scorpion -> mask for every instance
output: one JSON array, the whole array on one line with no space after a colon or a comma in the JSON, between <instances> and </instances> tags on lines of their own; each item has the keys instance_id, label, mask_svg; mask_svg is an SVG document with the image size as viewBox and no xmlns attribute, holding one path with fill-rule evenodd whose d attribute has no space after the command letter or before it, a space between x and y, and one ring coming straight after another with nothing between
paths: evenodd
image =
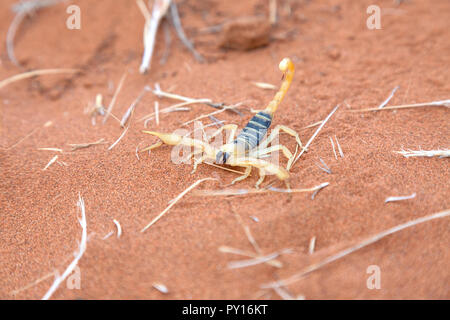
<instances>
[{"instance_id":1,"label":"scorpion","mask_svg":"<svg viewBox=\"0 0 450 320\"><path fill-rule=\"evenodd\" d=\"M208 141L216 136L226 129L230 131L226 144L218 148L204 141L187 137L172 133L165 133L150 131L143 131L143 132L157 137L161 140L145 149L149 151L160 146L164 143L168 145L182 145L191 147L200 151L201 156L194 161L194 167L192 173L196 171L198 165L207 160L211 160L218 164L223 164L233 166L244 167L245 171L241 176L233 180L231 184L244 180L251 174L252 167L259 168L259 178L255 185L257 189L264 180L266 173L275 175L279 180L284 181L289 190L289 172L295 157L287 147L281 144L268 146L281 132L286 133L295 138L298 145L297 147L304 148L297 132L286 126L278 124L264 140L272 122L274 114L287 92L289 88L293 78L295 68L292 62L289 58L285 58L279 63L279 68L283 74L281 87L264 110L260 111L254 115L240 133L235 138L238 127L236 124L230 124L224 125L215 132ZM286 168L271 163L260 158L260 157L280 150L288 160ZM198 155L200 153L195 151L188 156Z\"/></svg>"}]
</instances>

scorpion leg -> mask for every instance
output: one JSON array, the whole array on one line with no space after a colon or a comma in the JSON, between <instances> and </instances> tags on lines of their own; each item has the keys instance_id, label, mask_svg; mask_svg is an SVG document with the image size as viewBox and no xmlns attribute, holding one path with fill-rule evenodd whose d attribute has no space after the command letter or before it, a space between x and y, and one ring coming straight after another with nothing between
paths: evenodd
<instances>
[{"instance_id":1,"label":"scorpion leg","mask_svg":"<svg viewBox=\"0 0 450 320\"><path fill-rule=\"evenodd\" d=\"M259 172L260 177L259 178L257 182L256 183L255 187L258 189L259 189L259 185L264 181L265 177L265 173L264 169L260 169Z\"/></svg>"},{"instance_id":2,"label":"scorpion leg","mask_svg":"<svg viewBox=\"0 0 450 320\"><path fill-rule=\"evenodd\" d=\"M252 168L251 166L246 166L246 167L245 171L243 175L234 179L231 183L232 184L236 183L237 182L241 181L245 179L250 175Z\"/></svg>"},{"instance_id":3,"label":"scorpion leg","mask_svg":"<svg viewBox=\"0 0 450 320\"><path fill-rule=\"evenodd\" d=\"M193 171L192 169L191 174L195 173L196 170L198 165L199 164L203 162L207 159L207 155L206 154L202 156L194 161Z\"/></svg>"},{"instance_id":4,"label":"scorpion leg","mask_svg":"<svg viewBox=\"0 0 450 320\"><path fill-rule=\"evenodd\" d=\"M199 149L204 153L207 158L215 159L216 154L217 152L215 148L207 143L203 141L182 136L175 134L162 133L150 131L142 131L145 133L150 134L156 136L162 140L150 147L152 149L158 147L163 143L170 145L183 145L191 147L195 149ZM194 150L194 152L188 156L199 153Z\"/></svg>"},{"instance_id":5,"label":"scorpion leg","mask_svg":"<svg viewBox=\"0 0 450 320\"><path fill-rule=\"evenodd\" d=\"M273 152L281 150L286 158L289 160L293 157L293 155L289 150L288 148L283 145L275 145L264 149L260 149L259 146L257 149L253 150L248 154L252 157L253 157L257 158L263 155L269 154Z\"/></svg>"},{"instance_id":6,"label":"scorpion leg","mask_svg":"<svg viewBox=\"0 0 450 320\"><path fill-rule=\"evenodd\" d=\"M247 157L245 158L237 158L231 159L226 163L233 166L249 167L248 166L254 167L260 169L260 178L257 183L257 187L264 180L263 176L267 173L276 175L279 180L286 181L289 177L289 172L285 169L269 162L265 161L261 159Z\"/></svg>"},{"instance_id":7,"label":"scorpion leg","mask_svg":"<svg viewBox=\"0 0 450 320\"><path fill-rule=\"evenodd\" d=\"M266 148L279 134L281 130L282 131L292 136L296 139L296 141L300 148L303 148L303 146L299 136L297 132L290 128L286 126L282 125L277 125L272 131L270 135L263 141L258 145L262 148Z\"/></svg>"},{"instance_id":8,"label":"scorpion leg","mask_svg":"<svg viewBox=\"0 0 450 320\"><path fill-rule=\"evenodd\" d=\"M142 152L149 151L154 149L162 145L163 144L162 141L158 141L158 142L148 147L141 150L139 151Z\"/></svg>"},{"instance_id":9,"label":"scorpion leg","mask_svg":"<svg viewBox=\"0 0 450 320\"><path fill-rule=\"evenodd\" d=\"M297 132L290 128L286 126L282 125L277 125L272 131L270 134L264 141L260 143L259 148L263 150L279 135L280 131L282 131L294 137L299 147L303 149L304 148L299 136ZM293 155L289 160L289 161L286 167L287 170L290 170L293 160ZM279 145L282 150L283 150L284 145ZM282 152L286 155L286 153Z\"/></svg>"},{"instance_id":10,"label":"scorpion leg","mask_svg":"<svg viewBox=\"0 0 450 320\"><path fill-rule=\"evenodd\" d=\"M228 124L221 127L215 132L212 134L208 141L208 142L213 138L220 134L222 131L226 130L230 130L230 135L227 140L227 143L231 143L234 140L236 132L238 128L239 127L235 124Z\"/></svg>"}]
</instances>

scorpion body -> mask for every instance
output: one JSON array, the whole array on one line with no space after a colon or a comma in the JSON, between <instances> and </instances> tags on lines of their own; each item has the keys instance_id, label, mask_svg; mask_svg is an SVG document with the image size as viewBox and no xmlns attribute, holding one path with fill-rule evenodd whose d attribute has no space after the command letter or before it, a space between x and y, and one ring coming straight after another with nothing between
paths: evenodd
<instances>
[{"instance_id":1,"label":"scorpion body","mask_svg":"<svg viewBox=\"0 0 450 320\"><path fill-rule=\"evenodd\" d=\"M283 80L280 88L266 108L253 116L241 132L234 139L238 125L232 124L224 125L213 134L210 139L216 136L224 130L230 130L231 133L227 143L218 148L216 148L209 144L209 138L207 142L177 135L150 131L143 131L147 133L158 137L162 140L144 150L150 150L159 147L163 142L170 145L176 145L180 144L193 147L199 150L203 155L194 162L194 173L198 164L210 159L219 164L224 164L235 166L245 167L246 169L243 175L233 180L232 184L245 179L250 175L252 166L259 169L260 177L256 184L257 188L263 182L266 172L274 174L281 180L285 181L288 187L289 170L294 159L293 154L283 145L273 145L269 146L276 136L282 131L294 137L299 147L303 148L301 141L297 133L293 130L283 125L277 125L272 131L268 137L265 137L272 122L274 114L288 90L293 78L294 70L294 66L292 62L289 58L285 58L280 62L279 67L283 74ZM260 158L261 156L281 150L288 160L286 169L266 161ZM191 156L199 153L194 151Z\"/></svg>"},{"instance_id":2,"label":"scorpion body","mask_svg":"<svg viewBox=\"0 0 450 320\"><path fill-rule=\"evenodd\" d=\"M253 116L241 132L232 143L222 146L216 156L216 163L221 164L226 164L231 154L244 155L258 146L265 136L272 122L274 114L285 95L292 81L294 73L294 66L291 60L285 57L280 63L279 69L283 72L283 81L279 90L272 100L268 105L265 110L259 112Z\"/></svg>"}]
</instances>

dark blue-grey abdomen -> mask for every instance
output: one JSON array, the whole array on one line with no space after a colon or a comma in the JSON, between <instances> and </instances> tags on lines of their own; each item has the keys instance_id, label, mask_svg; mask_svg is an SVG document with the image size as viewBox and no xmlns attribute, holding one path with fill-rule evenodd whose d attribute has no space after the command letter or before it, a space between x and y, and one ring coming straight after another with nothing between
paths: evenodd
<instances>
[{"instance_id":1,"label":"dark blue-grey abdomen","mask_svg":"<svg viewBox=\"0 0 450 320\"><path fill-rule=\"evenodd\" d=\"M238 136L234 142L236 144L242 145L246 151L250 150L254 148L259 144L266 134L271 124L272 119L271 115L263 111L261 111L254 116Z\"/></svg>"}]
</instances>

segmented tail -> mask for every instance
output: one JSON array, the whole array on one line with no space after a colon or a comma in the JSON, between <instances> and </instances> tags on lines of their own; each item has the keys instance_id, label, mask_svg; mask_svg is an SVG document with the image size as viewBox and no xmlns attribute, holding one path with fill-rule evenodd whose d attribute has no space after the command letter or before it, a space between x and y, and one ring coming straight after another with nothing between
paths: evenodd
<instances>
[{"instance_id":1,"label":"segmented tail","mask_svg":"<svg viewBox=\"0 0 450 320\"><path fill-rule=\"evenodd\" d=\"M285 58L279 63L279 68L283 73L283 81L279 90L276 94L273 99L268 105L264 111L272 116L275 112L282 100L286 94L292 81L294 73L294 65L289 58Z\"/></svg>"}]
</instances>

